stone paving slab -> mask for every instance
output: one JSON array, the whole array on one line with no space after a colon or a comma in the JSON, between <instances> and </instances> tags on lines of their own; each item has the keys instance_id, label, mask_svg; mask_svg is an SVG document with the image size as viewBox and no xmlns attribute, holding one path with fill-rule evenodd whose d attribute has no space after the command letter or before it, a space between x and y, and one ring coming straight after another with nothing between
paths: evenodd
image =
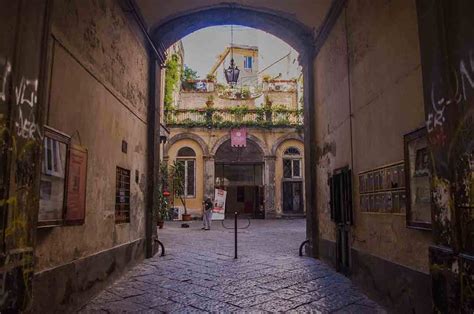
<instances>
[{"instance_id":1,"label":"stone paving slab","mask_svg":"<svg viewBox=\"0 0 474 314\"><path fill-rule=\"evenodd\" d=\"M383 309L364 295L345 277L337 273L319 260L298 256L299 245L305 238L305 220L252 220L250 228L239 231L239 259L234 259L233 232L223 227L220 222L214 222L211 231L202 231L200 222L191 222L191 227L187 229L180 228L180 222L165 222L165 228L159 231L160 240L164 243L168 254L164 257L156 256L145 261L128 272L118 281L106 289L93 300L81 309L79 313L270 313L277 312L302 313L386 313ZM232 222L226 222L226 226L232 226ZM242 220L241 225L247 224Z\"/></svg>"}]
</instances>

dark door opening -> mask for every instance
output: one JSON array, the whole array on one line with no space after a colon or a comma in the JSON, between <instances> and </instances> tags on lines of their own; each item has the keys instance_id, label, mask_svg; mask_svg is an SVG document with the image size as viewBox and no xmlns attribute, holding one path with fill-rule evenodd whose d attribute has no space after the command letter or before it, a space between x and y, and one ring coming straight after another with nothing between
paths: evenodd
<instances>
[{"instance_id":1,"label":"dark door opening","mask_svg":"<svg viewBox=\"0 0 474 314\"><path fill-rule=\"evenodd\" d=\"M234 213L237 211L240 217L255 218L259 218L263 219L265 217L263 207L263 187L259 186L229 186L225 189L227 190L226 213L226 218L233 218Z\"/></svg>"},{"instance_id":2,"label":"dark door opening","mask_svg":"<svg viewBox=\"0 0 474 314\"><path fill-rule=\"evenodd\" d=\"M240 217L257 218L264 218L264 198L263 193L264 189L263 184L262 163L224 163L217 164L215 169L216 177L219 182L218 186L220 186L227 191L226 206L226 218L232 218L235 212L238 212Z\"/></svg>"},{"instance_id":3,"label":"dark door opening","mask_svg":"<svg viewBox=\"0 0 474 314\"><path fill-rule=\"evenodd\" d=\"M341 169L335 170L333 175L329 180L330 187L331 219L336 223L336 268L338 271L348 275L350 274L350 249L349 238L350 228L353 222L352 207L352 184L351 171L347 167Z\"/></svg>"},{"instance_id":4,"label":"dark door opening","mask_svg":"<svg viewBox=\"0 0 474 314\"><path fill-rule=\"evenodd\" d=\"M288 181L290 182L283 182L283 213L287 215L298 214L303 214L303 185L302 181L298 181L294 182Z\"/></svg>"}]
</instances>

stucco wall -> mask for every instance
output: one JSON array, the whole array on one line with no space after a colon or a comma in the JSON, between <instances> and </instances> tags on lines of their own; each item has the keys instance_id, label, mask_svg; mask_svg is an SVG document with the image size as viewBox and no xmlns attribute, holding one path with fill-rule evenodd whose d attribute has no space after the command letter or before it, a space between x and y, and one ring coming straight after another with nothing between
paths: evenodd
<instances>
[{"instance_id":1,"label":"stucco wall","mask_svg":"<svg viewBox=\"0 0 474 314\"><path fill-rule=\"evenodd\" d=\"M145 227L144 213L146 182L146 123L148 60L145 48L136 37L117 2L110 0L101 2L76 0L72 1L55 1L53 9L51 43L52 52L50 98L46 124L71 136L73 142L88 149L86 199L86 216L84 225L39 229L36 251L36 271L52 268L92 254L143 238ZM115 224L116 166L131 170L131 212L130 223ZM122 140L128 141L128 154L121 153ZM135 170L139 170L139 184L135 183Z\"/></svg>"},{"instance_id":2,"label":"stucco wall","mask_svg":"<svg viewBox=\"0 0 474 314\"><path fill-rule=\"evenodd\" d=\"M320 233L323 239L335 241L334 225L329 218L329 201L328 173L339 167L349 165L353 170L353 199L355 220L351 236L351 246L356 249L423 272L428 273L428 246L431 242L431 233L407 228L404 214L378 213L361 213L359 209L358 173L391 163L403 160L403 135L423 125L424 117L420 61L415 3L411 0L387 2L383 1L356 0L348 2L348 6L339 19L315 62L316 119L318 150L318 170L317 193ZM346 41L346 17L349 36ZM349 59L347 55L347 45L349 49ZM352 121L352 135L350 126Z\"/></svg>"}]
</instances>

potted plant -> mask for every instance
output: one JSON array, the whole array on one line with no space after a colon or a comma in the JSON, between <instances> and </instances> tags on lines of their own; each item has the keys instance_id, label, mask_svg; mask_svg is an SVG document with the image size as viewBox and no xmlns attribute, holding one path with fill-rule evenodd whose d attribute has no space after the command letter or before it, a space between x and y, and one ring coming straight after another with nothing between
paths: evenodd
<instances>
[{"instance_id":1,"label":"potted plant","mask_svg":"<svg viewBox=\"0 0 474 314\"><path fill-rule=\"evenodd\" d=\"M176 159L171 166L171 174L173 186L173 190L174 198L179 198L184 208L184 213L182 216L183 221L191 221L191 215L187 213L186 199L185 195L185 172L184 163Z\"/></svg>"},{"instance_id":2,"label":"potted plant","mask_svg":"<svg viewBox=\"0 0 474 314\"><path fill-rule=\"evenodd\" d=\"M214 97L213 95L209 95L206 102L206 107L208 108L212 108L214 104Z\"/></svg>"},{"instance_id":3,"label":"potted plant","mask_svg":"<svg viewBox=\"0 0 474 314\"><path fill-rule=\"evenodd\" d=\"M157 224L160 229L162 229L164 224L164 220L169 220L169 198L170 194L167 189L168 185L168 167L166 163L160 163L159 174L160 172L160 180L158 186L158 196L157 194L158 202L158 206L156 210Z\"/></svg>"},{"instance_id":4,"label":"potted plant","mask_svg":"<svg viewBox=\"0 0 474 314\"><path fill-rule=\"evenodd\" d=\"M272 101L271 101L269 96L267 94L265 97L265 102L263 107L264 107L265 114L265 118L267 122L271 122L272 120Z\"/></svg>"}]
</instances>

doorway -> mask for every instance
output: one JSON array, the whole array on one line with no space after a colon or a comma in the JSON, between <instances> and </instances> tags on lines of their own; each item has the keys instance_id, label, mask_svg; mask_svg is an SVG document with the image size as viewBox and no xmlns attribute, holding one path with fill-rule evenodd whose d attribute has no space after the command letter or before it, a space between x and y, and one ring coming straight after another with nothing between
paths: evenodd
<instances>
[{"instance_id":1,"label":"doorway","mask_svg":"<svg viewBox=\"0 0 474 314\"><path fill-rule=\"evenodd\" d=\"M349 236L353 222L352 205L352 183L351 170L347 167L334 170L333 176L329 178L330 189L331 220L334 221L336 228L336 269L340 272L346 275L350 275L350 249Z\"/></svg>"},{"instance_id":2,"label":"doorway","mask_svg":"<svg viewBox=\"0 0 474 314\"><path fill-rule=\"evenodd\" d=\"M264 209L263 167L263 163L220 163L215 165L215 170L217 185L221 187L227 191L226 208L226 217L231 218L236 211L241 216L252 218L265 218Z\"/></svg>"},{"instance_id":3,"label":"doorway","mask_svg":"<svg viewBox=\"0 0 474 314\"><path fill-rule=\"evenodd\" d=\"M300 215L304 214L303 205L303 185L302 181L283 181L283 215Z\"/></svg>"}]
</instances>

